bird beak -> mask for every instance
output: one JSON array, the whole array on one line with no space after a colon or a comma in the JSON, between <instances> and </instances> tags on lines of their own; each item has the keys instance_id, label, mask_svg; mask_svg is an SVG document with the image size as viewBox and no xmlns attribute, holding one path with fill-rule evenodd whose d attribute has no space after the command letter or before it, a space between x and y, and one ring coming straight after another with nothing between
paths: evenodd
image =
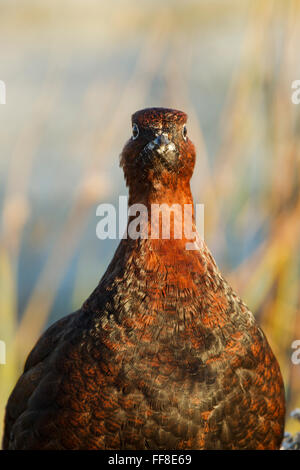
<instances>
[{"instance_id":1,"label":"bird beak","mask_svg":"<svg viewBox=\"0 0 300 470\"><path fill-rule=\"evenodd\" d=\"M170 141L167 133L160 133L162 134L157 134L156 137L153 142L157 145L161 146L162 145L166 145L170 143Z\"/></svg>"},{"instance_id":2,"label":"bird beak","mask_svg":"<svg viewBox=\"0 0 300 470\"><path fill-rule=\"evenodd\" d=\"M149 151L150 150L154 150L159 154L161 154L176 150L175 144L169 140L168 135L167 133L161 133L156 135L155 139L150 142L147 146Z\"/></svg>"},{"instance_id":3,"label":"bird beak","mask_svg":"<svg viewBox=\"0 0 300 470\"><path fill-rule=\"evenodd\" d=\"M176 166L177 159L178 155L178 151L174 142L170 141L167 133L161 132L156 134L155 138L152 140L145 146L140 154L141 160L141 164L145 167L150 167L158 165L162 165L170 169Z\"/></svg>"}]
</instances>

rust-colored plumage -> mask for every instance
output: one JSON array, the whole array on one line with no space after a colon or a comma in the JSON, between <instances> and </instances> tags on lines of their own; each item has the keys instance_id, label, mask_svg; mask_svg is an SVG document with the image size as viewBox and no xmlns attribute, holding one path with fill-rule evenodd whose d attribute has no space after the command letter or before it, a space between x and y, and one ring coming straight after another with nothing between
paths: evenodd
<instances>
[{"instance_id":1,"label":"rust-colored plumage","mask_svg":"<svg viewBox=\"0 0 300 470\"><path fill-rule=\"evenodd\" d=\"M175 212L170 238L123 239L99 284L80 310L58 321L43 334L27 359L24 371L8 400L5 424L4 449L278 449L283 435L284 415L284 391L280 369L264 335L250 311L222 277L205 243L197 237L197 250L186 250L187 235L177 239L173 236L181 219ZM122 152L121 162L129 189L129 204L145 204L151 216L153 204L192 204L190 181L195 161L194 146L186 135L186 115L176 110L153 108L140 111L133 115L134 133ZM159 225L162 230L162 216Z\"/></svg>"}]
</instances>

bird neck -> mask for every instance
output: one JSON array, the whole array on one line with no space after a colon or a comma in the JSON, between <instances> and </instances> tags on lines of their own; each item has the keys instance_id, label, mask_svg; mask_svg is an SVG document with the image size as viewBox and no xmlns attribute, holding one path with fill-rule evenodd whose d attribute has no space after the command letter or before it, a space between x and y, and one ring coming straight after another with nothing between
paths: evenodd
<instances>
[{"instance_id":1,"label":"bird neck","mask_svg":"<svg viewBox=\"0 0 300 470\"><path fill-rule=\"evenodd\" d=\"M151 185L151 188L144 188L143 192L139 188L129 191L129 203L127 233L128 238L136 239L138 238L172 240L181 240L185 242L190 239L195 230L195 218L193 201L189 183L185 183L181 181L173 185L163 185L161 181L158 181L156 186ZM137 233L137 228L141 234Z\"/></svg>"},{"instance_id":2,"label":"bird neck","mask_svg":"<svg viewBox=\"0 0 300 470\"><path fill-rule=\"evenodd\" d=\"M181 204L179 205L189 204L193 205L193 200L190 187L190 181L183 179L176 180L175 174L170 181L170 176L165 180L162 178L156 181L151 181L151 183L144 182L140 185L138 181L134 183L136 184L130 185L129 192L129 206L136 204L144 204L149 209L151 208L151 204Z\"/></svg>"},{"instance_id":3,"label":"bird neck","mask_svg":"<svg viewBox=\"0 0 300 470\"><path fill-rule=\"evenodd\" d=\"M141 217L134 214L129 216L126 235L122 239L108 268L96 289L84 305L84 309L96 313L97 317L102 311L105 304L108 311L114 311L115 301L125 302L122 316L131 315L136 311L135 303L137 299L147 297L147 307L144 303L145 311L152 311L158 301L160 312L169 311L176 312L178 299L185 304L189 304L193 299L202 298L202 288L213 282L214 277L218 275L217 268L204 242L197 233L194 215L193 202L189 187L185 192L167 189L157 198L154 191L142 198L131 200L131 206L135 205L138 212L144 206L147 210ZM173 305L165 306L161 297L168 291L173 292Z\"/></svg>"}]
</instances>

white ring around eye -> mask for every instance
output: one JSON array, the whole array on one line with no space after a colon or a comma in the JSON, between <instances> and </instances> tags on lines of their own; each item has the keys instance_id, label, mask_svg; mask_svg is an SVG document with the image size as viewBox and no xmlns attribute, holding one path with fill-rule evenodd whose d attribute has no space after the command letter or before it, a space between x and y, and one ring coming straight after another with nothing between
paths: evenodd
<instances>
[{"instance_id":1,"label":"white ring around eye","mask_svg":"<svg viewBox=\"0 0 300 470\"><path fill-rule=\"evenodd\" d=\"M184 140L186 141L187 139L187 128L185 124L182 129L182 135Z\"/></svg>"},{"instance_id":2,"label":"white ring around eye","mask_svg":"<svg viewBox=\"0 0 300 470\"><path fill-rule=\"evenodd\" d=\"M132 139L134 140L138 138L139 134L139 129L136 123L135 122L132 126Z\"/></svg>"}]
</instances>

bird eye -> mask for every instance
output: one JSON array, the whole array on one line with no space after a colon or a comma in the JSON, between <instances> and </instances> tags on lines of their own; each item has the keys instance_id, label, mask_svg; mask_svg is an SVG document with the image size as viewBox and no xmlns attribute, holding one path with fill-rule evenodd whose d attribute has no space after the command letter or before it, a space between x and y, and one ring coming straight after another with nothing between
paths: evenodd
<instances>
[{"instance_id":1,"label":"bird eye","mask_svg":"<svg viewBox=\"0 0 300 470\"><path fill-rule=\"evenodd\" d=\"M137 139L137 138L139 134L139 129L137 125L137 124L134 123L132 127L132 138L133 140Z\"/></svg>"},{"instance_id":2,"label":"bird eye","mask_svg":"<svg viewBox=\"0 0 300 470\"><path fill-rule=\"evenodd\" d=\"M184 125L182 131L182 135L185 141L187 140L187 129L186 125Z\"/></svg>"}]
</instances>

